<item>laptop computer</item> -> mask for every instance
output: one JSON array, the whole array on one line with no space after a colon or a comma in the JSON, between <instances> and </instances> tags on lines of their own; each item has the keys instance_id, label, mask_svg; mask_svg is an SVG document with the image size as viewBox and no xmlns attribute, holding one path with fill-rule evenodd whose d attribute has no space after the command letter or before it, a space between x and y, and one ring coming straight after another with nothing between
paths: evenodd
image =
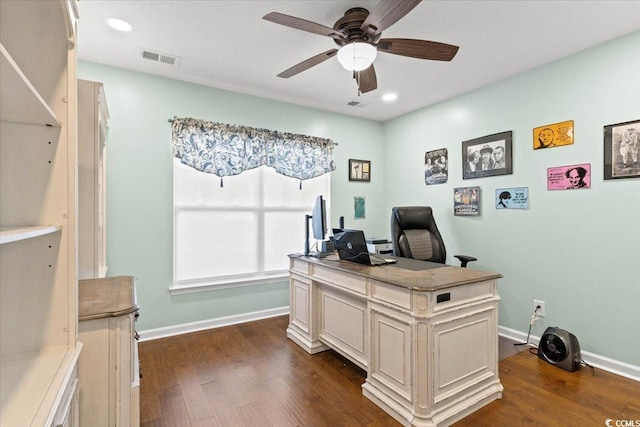
<instances>
[{"instance_id":1,"label":"laptop computer","mask_svg":"<svg viewBox=\"0 0 640 427\"><path fill-rule=\"evenodd\" d=\"M395 259L384 258L376 254L369 254L367 247L364 232L361 230L353 230L333 229L334 239L334 243L340 259L367 265L382 265L396 263Z\"/></svg>"}]
</instances>

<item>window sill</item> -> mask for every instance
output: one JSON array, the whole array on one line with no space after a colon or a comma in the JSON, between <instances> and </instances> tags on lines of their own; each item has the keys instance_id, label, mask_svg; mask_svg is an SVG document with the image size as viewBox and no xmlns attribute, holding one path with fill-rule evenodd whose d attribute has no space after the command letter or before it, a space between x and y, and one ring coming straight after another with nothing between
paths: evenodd
<instances>
[{"instance_id":1,"label":"window sill","mask_svg":"<svg viewBox=\"0 0 640 427\"><path fill-rule=\"evenodd\" d=\"M288 270L271 274L266 274L240 278L230 278L214 280L204 280L185 282L178 284L174 283L169 289L170 295L177 295L210 291L224 289L261 285L276 283L280 283L284 281L288 281L289 275Z\"/></svg>"}]
</instances>

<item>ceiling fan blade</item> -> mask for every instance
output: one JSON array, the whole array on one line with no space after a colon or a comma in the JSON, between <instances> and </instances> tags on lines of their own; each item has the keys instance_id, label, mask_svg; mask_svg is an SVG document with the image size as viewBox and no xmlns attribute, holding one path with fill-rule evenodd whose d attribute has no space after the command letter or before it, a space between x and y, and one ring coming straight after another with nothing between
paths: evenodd
<instances>
[{"instance_id":1,"label":"ceiling fan blade","mask_svg":"<svg viewBox=\"0 0 640 427\"><path fill-rule=\"evenodd\" d=\"M372 11L367 17L361 26L366 35L372 38L380 33L392 25L407 14L421 2L421 0L382 0Z\"/></svg>"},{"instance_id":2,"label":"ceiling fan blade","mask_svg":"<svg viewBox=\"0 0 640 427\"><path fill-rule=\"evenodd\" d=\"M300 73L329 59L334 56L335 56L338 50L336 49L332 49L327 51L310 58L284 71L276 76L283 78L288 78Z\"/></svg>"},{"instance_id":3,"label":"ceiling fan blade","mask_svg":"<svg viewBox=\"0 0 640 427\"><path fill-rule=\"evenodd\" d=\"M262 17L263 19L268 21L305 31L334 38L342 39L345 37L344 34L326 26L299 18L275 12L272 12Z\"/></svg>"},{"instance_id":4,"label":"ceiling fan blade","mask_svg":"<svg viewBox=\"0 0 640 427\"><path fill-rule=\"evenodd\" d=\"M375 71L373 64L369 68L355 73L355 77L359 87L360 92L365 93L377 89L377 79Z\"/></svg>"},{"instance_id":5,"label":"ceiling fan blade","mask_svg":"<svg viewBox=\"0 0 640 427\"><path fill-rule=\"evenodd\" d=\"M451 61L456 54L459 48L458 46L442 43L424 40L392 38L380 39L377 45L378 50L384 52L404 56L422 59L442 61Z\"/></svg>"}]
</instances>

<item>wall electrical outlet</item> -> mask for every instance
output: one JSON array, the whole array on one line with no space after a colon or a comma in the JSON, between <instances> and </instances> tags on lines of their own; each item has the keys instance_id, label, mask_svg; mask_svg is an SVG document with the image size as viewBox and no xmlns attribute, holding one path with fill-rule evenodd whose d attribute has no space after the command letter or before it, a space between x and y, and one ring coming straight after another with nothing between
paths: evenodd
<instances>
[{"instance_id":1,"label":"wall electrical outlet","mask_svg":"<svg viewBox=\"0 0 640 427\"><path fill-rule=\"evenodd\" d=\"M533 307L535 312L536 307L540 306L540 308L537 312L536 315L539 317L545 317L545 302L540 300L534 300L533 303Z\"/></svg>"}]
</instances>

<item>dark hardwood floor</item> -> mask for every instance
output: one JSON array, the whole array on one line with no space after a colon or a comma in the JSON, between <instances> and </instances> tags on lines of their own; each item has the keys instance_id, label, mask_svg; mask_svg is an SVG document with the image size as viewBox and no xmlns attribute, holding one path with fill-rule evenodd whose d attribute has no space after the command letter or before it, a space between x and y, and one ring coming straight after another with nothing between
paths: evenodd
<instances>
[{"instance_id":1,"label":"dark hardwood floor","mask_svg":"<svg viewBox=\"0 0 640 427\"><path fill-rule=\"evenodd\" d=\"M285 337L288 316L274 318L140 343L140 357L143 376L141 383L141 427L222 426L226 427L301 426L400 426L395 420L362 395L361 386L365 378L365 372L333 351L310 355ZM596 369L594 374L588 367L572 374L541 361L534 355L524 351L500 360L500 378L504 387L503 398L488 405L455 424L455 426L604 426L607 418L614 420L640 420L640 383Z\"/></svg>"}]
</instances>

